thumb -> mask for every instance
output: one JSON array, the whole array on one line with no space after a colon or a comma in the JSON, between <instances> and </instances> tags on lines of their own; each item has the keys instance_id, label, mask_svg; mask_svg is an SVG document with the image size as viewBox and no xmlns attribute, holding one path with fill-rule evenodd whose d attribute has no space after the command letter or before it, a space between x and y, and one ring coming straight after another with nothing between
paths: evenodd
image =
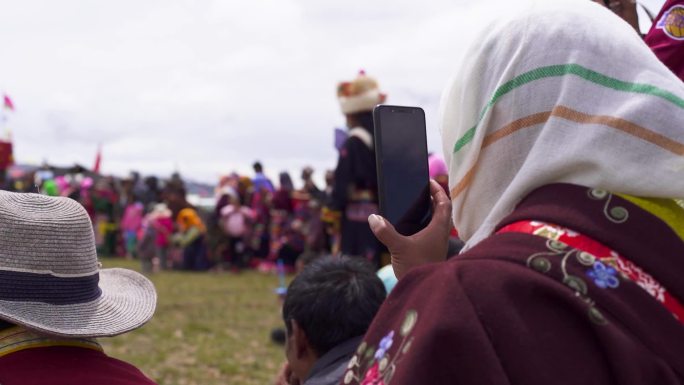
<instances>
[{"instance_id":1,"label":"thumb","mask_svg":"<svg viewBox=\"0 0 684 385\"><path fill-rule=\"evenodd\" d=\"M393 225L380 215L372 214L367 218L371 229L377 239L390 249L390 251L400 246L403 241L404 237L397 232Z\"/></svg>"},{"instance_id":2,"label":"thumb","mask_svg":"<svg viewBox=\"0 0 684 385\"><path fill-rule=\"evenodd\" d=\"M447 198L448 199L435 202L433 209L433 219L430 224L431 225L436 224L434 225L445 226L450 229L452 222L452 206L451 201Z\"/></svg>"},{"instance_id":3,"label":"thumb","mask_svg":"<svg viewBox=\"0 0 684 385\"><path fill-rule=\"evenodd\" d=\"M431 228L437 227L450 229L452 218L452 207L451 200L441 186L436 181L432 180L430 182L430 187L433 205L432 209L433 209L432 217L427 227Z\"/></svg>"}]
</instances>

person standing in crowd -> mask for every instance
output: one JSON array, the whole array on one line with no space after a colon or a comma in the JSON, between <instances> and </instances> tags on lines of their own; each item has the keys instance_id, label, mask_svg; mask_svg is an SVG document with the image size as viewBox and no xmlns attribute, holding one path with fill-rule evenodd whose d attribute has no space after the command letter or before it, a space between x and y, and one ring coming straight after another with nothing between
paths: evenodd
<instances>
[{"instance_id":1,"label":"person standing in crowd","mask_svg":"<svg viewBox=\"0 0 684 385\"><path fill-rule=\"evenodd\" d=\"M228 237L228 244L229 256L231 264L234 269L244 269L247 265L247 251L246 242L250 226L253 222L255 215L253 211L248 207L240 204L240 199L236 196L231 196L231 203L221 209L221 215L220 226Z\"/></svg>"},{"instance_id":2,"label":"person standing in crowd","mask_svg":"<svg viewBox=\"0 0 684 385\"><path fill-rule=\"evenodd\" d=\"M355 80L348 82L343 82L338 85L337 96L349 129L349 135L339 152L338 162L335 171L335 181L329 208L341 218L341 252L346 255L364 257L378 265L380 246L367 224L368 216L378 212L377 179L374 145L374 127L371 109L385 101L386 95L380 92L377 81L361 71Z\"/></svg>"},{"instance_id":3,"label":"person standing in crowd","mask_svg":"<svg viewBox=\"0 0 684 385\"><path fill-rule=\"evenodd\" d=\"M287 364L280 374L277 384L282 385L300 384L305 385L336 385L342 380L350 359L360 343L365 333L385 298L386 294L383 284L375 274L369 262L357 258L341 257L324 257L315 260L304 267L288 288L281 314L286 327L286 352Z\"/></svg>"},{"instance_id":4,"label":"person standing in crowd","mask_svg":"<svg viewBox=\"0 0 684 385\"><path fill-rule=\"evenodd\" d=\"M141 177L140 173L137 171L131 171L129 179L130 183L130 190L128 191L129 197L133 197L137 201L144 202L144 198L146 194L146 186L144 182ZM147 206L143 206L144 208Z\"/></svg>"},{"instance_id":5,"label":"person standing in crowd","mask_svg":"<svg viewBox=\"0 0 684 385\"><path fill-rule=\"evenodd\" d=\"M132 365L106 355L97 338L120 335L138 328L151 319L155 310L157 298L154 286L147 278L133 271L119 268L101 269L97 256L93 231L88 214L75 200L33 194L22 194L0 191L0 227L3 231L3 246L0 251L0 381L4 385L91 385L100 384L123 385L154 385L153 381Z\"/></svg>"},{"instance_id":6,"label":"person standing in crowd","mask_svg":"<svg viewBox=\"0 0 684 385\"><path fill-rule=\"evenodd\" d=\"M291 178L288 172L281 172L279 175L279 187L274 193L271 202L272 208L275 210L283 211L287 213L287 215L291 215L294 211L292 198L293 200L294 186Z\"/></svg>"},{"instance_id":7,"label":"person standing in crowd","mask_svg":"<svg viewBox=\"0 0 684 385\"><path fill-rule=\"evenodd\" d=\"M149 213L143 217L141 227L137 234L136 254L141 264L141 271L145 274L152 274L154 267L154 260L156 256L156 247L155 243L156 233L154 228L152 225L153 218L152 217L152 213Z\"/></svg>"},{"instance_id":8,"label":"person standing in crowd","mask_svg":"<svg viewBox=\"0 0 684 385\"><path fill-rule=\"evenodd\" d=\"M316 184L313 179L313 175L314 171L312 167L307 166L302 169L301 178L303 182L303 186L301 192L305 193L309 195L309 199L316 200L320 202L324 201L324 192L320 190Z\"/></svg>"},{"instance_id":9,"label":"person standing in crowd","mask_svg":"<svg viewBox=\"0 0 684 385\"><path fill-rule=\"evenodd\" d=\"M215 209L215 217L220 219L220 212L222 208L230 204L232 198L236 197L241 199L241 204L245 204L245 201L239 197L238 186L239 176L233 172L232 174L221 177L218 185L215 194L217 201Z\"/></svg>"},{"instance_id":10,"label":"person standing in crowd","mask_svg":"<svg viewBox=\"0 0 684 385\"><path fill-rule=\"evenodd\" d=\"M303 206L304 216L304 225L302 230L305 240L304 252L319 255L325 253L330 254L330 246L326 232L325 225L322 219L322 209L323 205L326 201L326 195L324 191L320 190L313 180L314 169L307 165L302 171L301 177L303 182L303 187L295 193L299 196Z\"/></svg>"},{"instance_id":11,"label":"person standing in crowd","mask_svg":"<svg viewBox=\"0 0 684 385\"><path fill-rule=\"evenodd\" d=\"M269 230L270 245L269 260L276 261L279 257L283 249L286 249L284 254L288 254L288 265L293 266L296 256L290 255L287 243L287 235L291 228L294 218L294 206L293 201L294 185L288 172L281 172L279 176L279 187L275 192L271 201L270 219L270 232Z\"/></svg>"},{"instance_id":12,"label":"person standing in crowd","mask_svg":"<svg viewBox=\"0 0 684 385\"><path fill-rule=\"evenodd\" d=\"M270 180L264 175L261 163L257 161L253 166L255 172L255 176L252 180L246 179L243 184L246 188L243 196L243 204L248 206L254 211L255 215L254 225L252 229L249 245L254 257L264 259L268 257L270 249L270 226L271 220L269 207L274 189L273 185Z\"/></svg>"},{"instance_id":13,"label":"person standing in crowd","mask_svg":"<svg viewBox=\"0 0 684 385\"><path fill-rule=\"evenodd\" d=\"M214 210L212 221L209 225L208 233L207 233L209 240L208 244L210 248L213 259L217 264L217 269L223 269L224 265L230 262L231 257L230 250L230 241L229 237L224 230L221 224L222 220L221 211L227 206L231 204L232 199L237 199L242 206L244 200L238 195L238 184L239 176L233 172L232 174L221 177L215 193L217 201Z\"/></svg>"},{"instance_id":14,"label":"person standing in crowd","mask_svg":"<svg viewBox=\"0 0 684 385\"><path fill-rule=\"evenodd\" d=\"M450 199L435 181L430 181L435 213L429 226L410 236L400 236L384 218L373 214L368 221L377 236L388 246L399 282L381 308L344 377L344 384L561 384L682 385L684 379L684 204L680 201L684 193L684 84L654 56L633 29L605 8L588 1L540 0L493 9L474 32L442 97L441 133L449 174ZM451 219L467 244L460 254L444 262Z\"/></svg>"},{"instance_id":15,"label":"person standing in crowd","mask_svg":"<svg viewBox=\"0 0 684 385\"><path fill-rule=\"evenodd\" d=\"M254 191L253 187L253 183L251 178L247 176L236 176L237 180L237 188L238 196L241 200L241 204L246 205L250 205L252 201L252 196Z\"/></svg>"},{"instance_id":16,"label":"person standing in crowd","mask_svg":"<svg viewBox=\"0 0 684 385\"><path fill-rule=\"evenodd\" d=\"M131 197L125 208L123 216L121 220L121 226L123 238L125 243L126 255L127 258L133 258L137 256L137 242L138 232L142 225L143 212L144 210L142 203L133 201Z\"/></svg>"},{"instance_id":17,"label":"person standing in crowd","mask_svg":"<svg viewBox=\"0 0 684 385\"><path fill-rule=\"evenodd\" d=\"M185 190L185 184L179 172L175 171L177 172L173 172L169 180L167 181L166 186L167 189L175 190L179 191L181 190Z\"/></svg>"},{"instance_id":18,"label":"person standing in crowd","mask_svg":"<svg viewBox=\"0 0 684 385\"><path fill-rule=\"evenodd\" d=\"M161 202L161 191L160 191L158 178L154 176L149 176L144 178L144 189L141 193L140 199L147 212L148 211L155 206L154 205Z\"/></svg>"},{"instance_id":19,"label":"person standing in crowd","mask_svg":"<svg viewBox=\"0 0 684 385\"><path fill-rule=\"evenodd\" d=\"M155 236L155 255L159 263L159 270L165 270L169 268L168 259L170 243L171 237L173 233L173 223L171 209L170 211L165 203L157 203L152 210L150 214L150 226L153 228Z\"/></svg>"},{"instance_id":20,"label":"person standing in crowd","mask_svg":"<svg viewBox=\"0 0 684 385\"><path fill-rule=\"evenodd\" d=\"M98 252L106 256L112 256L116 255L117 249L117 240L119 232L118 213L120 212L119 205L119 198L114 177L107 177L99 180L95 183L93 194L93 203L95 211L96 241L97 239Z\"/></svg>"},{"instance_id":21,"label":"person standing in crowd","mask_svg":"<svg viewBox=\"0 0 684 385\"><path fill-rule=\"evenodd\" d=\"M252 184L255 192L265 191L269 193L273 193L275 189L270 179L266 177L264 173L262 164L258 160L253 164L253 168L255 175L252 180Z\"/></svg>"},{"instance_id":22,"label":"person standing in crowd","mask_svg":"<svg viewBox=\"0 0 684 385\"><path fill-rule=\"evenodd\" d=\"M334 170L326 170L324 178L325 178L325 187L324 191L325 195L325 201L327 202L332 199L332 192L334 188L335 178L335 174Z\"/></svg>"},{"instance_id":23,"label":"person standing in crowd","mask_svg":"<svg viewBox=\"0 0 684 385\"><path fill-rule=\"evenodd\" d=\"M183 249L182 266L183 270L203 270L207 268L207 251L205 241L206 228L196 209L187 202L185 190L180 189L169 189L166 193L166 198L168 202L168 206L175 215L175 219L178 231L173 237L173 242Z\"/></svg>"}]
</instances>

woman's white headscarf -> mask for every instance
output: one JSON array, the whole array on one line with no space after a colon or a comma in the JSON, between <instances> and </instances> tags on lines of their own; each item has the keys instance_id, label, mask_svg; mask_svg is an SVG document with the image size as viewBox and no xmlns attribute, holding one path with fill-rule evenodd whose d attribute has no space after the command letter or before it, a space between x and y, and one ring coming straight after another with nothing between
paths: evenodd
<instances>
[{"instance_id":1,"label":"woman's white headscarf","mask_svg":"<svg viewBox=\"0 0 684 385\"><path fill-rule=\"evenodd\" d=\"M490 235L500 220L512 211L517 203L535 188L554 182L568 182L636 196L675 198L684 196L684 84L659 61L630 26L604 8L589 1L570 2L545 0L535 2L485 24L478 39L466 52L455 78L445 91L442 102L442 134L453 204L453 221L468 248Z\"/></svg>"}]
</instances>

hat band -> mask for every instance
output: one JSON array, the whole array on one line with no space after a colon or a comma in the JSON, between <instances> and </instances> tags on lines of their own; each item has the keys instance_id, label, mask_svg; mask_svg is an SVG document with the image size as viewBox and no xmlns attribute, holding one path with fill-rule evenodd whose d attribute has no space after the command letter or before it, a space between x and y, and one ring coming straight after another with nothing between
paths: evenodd
<instances>
[{"instance_id":1,"label":"hat band","mask_svg":"<svg viewBox=\"0 0 684 385\"><path fill-rule=\"evenodd\" d=\"M99 285L99 272L89 276L75 277L58 277L47 274L43 274L0 270L0 300L22 302L39 302L57 305L69 305L89 302L101 297L101 292Z\"/></svg>"}]
</instances>

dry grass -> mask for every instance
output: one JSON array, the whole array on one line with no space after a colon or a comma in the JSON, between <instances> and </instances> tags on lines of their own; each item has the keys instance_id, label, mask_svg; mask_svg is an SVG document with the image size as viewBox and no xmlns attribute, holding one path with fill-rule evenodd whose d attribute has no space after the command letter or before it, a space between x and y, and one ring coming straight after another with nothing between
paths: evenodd
<instances>
[{"instance_id":1,"label":"dry grass","mask_svg":"<svg viewBox=\"0 0 684 385\"><path fill-rule=\"evenodd\" d=\"M141 329L112 339L103 339L105 350L109 355L132 363L161 385L269 384L284 360L282 348L270 342L269 337L272 328L281 326L280 309L274 290L277 286L277 277L250 272L240 274L164 272L151 277L158 291L159 299L156 313L153 319ZM122 267L137 269L137 263L116 259L103 259L104 267Z\"/></svg>"}]
</instances>

